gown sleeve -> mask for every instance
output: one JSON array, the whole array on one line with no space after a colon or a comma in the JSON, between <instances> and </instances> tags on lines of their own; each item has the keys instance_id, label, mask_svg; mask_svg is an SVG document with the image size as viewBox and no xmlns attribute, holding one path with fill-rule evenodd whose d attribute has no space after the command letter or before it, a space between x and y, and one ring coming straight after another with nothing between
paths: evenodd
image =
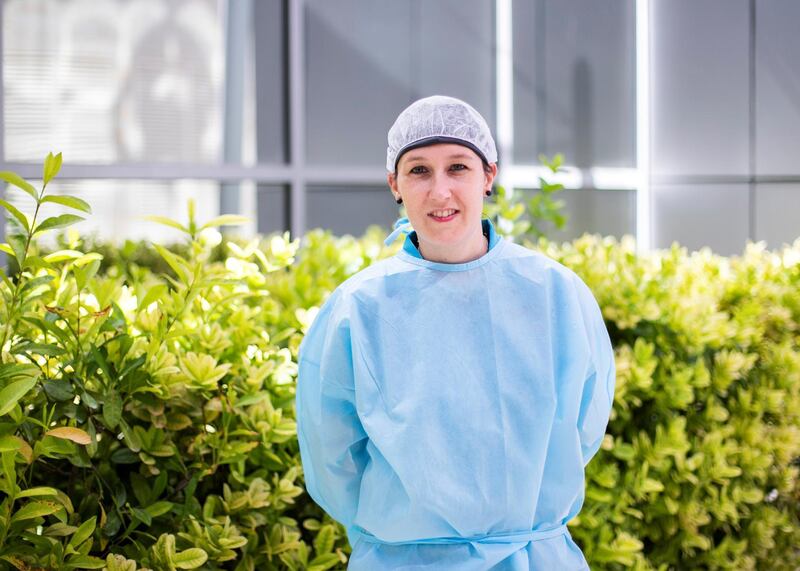
<instances>
[{"instance_id":1,"label":"gown sleeve","mask_svg":"<svg viewBox=\"0 0 800 571\"><path fill-rule=\"evenodd\" d=\"M606 429L613 403L615 384L615 365L613 348L598 304L591 291L582 280L578 279L578 294L583 321L591 357L582 390L578 421L578 428L580 439L583 464L585 467L600 448Z\"/></svg>"},{"instance_id":2,"label":"gown sleeve","mask_svg":"<svg viewBox=\"0 0 800 571\"><path fill-rule=\"evenodd\" d=\"M366 444L368 440L356 411L350 328L342 297L337 289L320 310L300 345L296 406L297 430L306 488L311 497L333 518L344 525L352 542L354 537L353 522L357 510L361 479L367 460Z\"/></svg>"}]
</instances>

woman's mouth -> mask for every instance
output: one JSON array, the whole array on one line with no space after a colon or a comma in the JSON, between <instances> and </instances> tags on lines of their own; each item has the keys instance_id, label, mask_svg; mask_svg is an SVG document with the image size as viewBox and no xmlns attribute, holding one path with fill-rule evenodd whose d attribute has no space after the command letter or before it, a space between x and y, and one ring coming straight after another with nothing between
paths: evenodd
<instances>
[{"instance_id":1,"label":"woman's mouth","mask_svg":"<svg viewBox=\"0 0 800 571\"><path fill-rule=\"evenodd\" d=\"M438 222L446 222L451 220L460 212L455 209L446 209L444 210L439 210L429 213L429 216Z\"/></svg>"}]
</instances>

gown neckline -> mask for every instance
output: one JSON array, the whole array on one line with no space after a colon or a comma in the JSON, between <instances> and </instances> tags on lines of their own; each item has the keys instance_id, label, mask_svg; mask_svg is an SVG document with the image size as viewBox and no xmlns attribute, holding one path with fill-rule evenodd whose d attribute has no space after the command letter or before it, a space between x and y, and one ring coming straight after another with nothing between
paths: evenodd
<instances>
[{"instance_id":1,"label":"gown neckline","mask_svg":"<svg viewBox=\"0 0 800 571\"><path fill-rule=\"evenodd\" d=\"M416 265L440 271L465 271L481 266L495 257L502 249L505 243L503 237L497 234L490 219L482 219L483 234L489 238L489 249L484 255L472 261L459 263L436 262L424 259L421 255L416 245L417 241L416 231L413 231L406 236L402 249L396 254L399 258Z\"/></svg>"}]
</instances>

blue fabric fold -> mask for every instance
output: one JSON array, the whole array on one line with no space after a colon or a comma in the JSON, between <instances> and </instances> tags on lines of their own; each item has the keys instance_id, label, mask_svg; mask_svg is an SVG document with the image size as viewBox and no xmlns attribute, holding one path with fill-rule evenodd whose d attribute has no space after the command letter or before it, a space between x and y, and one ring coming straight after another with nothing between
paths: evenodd
<instances>
[{"instance_id":1,"label":"blue fabric fold","mask_svg":"<svg viewBox=\"0 0 800 571\"><path fill-rule=\"evenodd\" d=\"M395 222L393 226L394 230L387 237L384 242L385 245L388 246L392 244L401 233L408 235L413 231L413 228L407 217L401 217Z\"/></svg>"}]
</instances>

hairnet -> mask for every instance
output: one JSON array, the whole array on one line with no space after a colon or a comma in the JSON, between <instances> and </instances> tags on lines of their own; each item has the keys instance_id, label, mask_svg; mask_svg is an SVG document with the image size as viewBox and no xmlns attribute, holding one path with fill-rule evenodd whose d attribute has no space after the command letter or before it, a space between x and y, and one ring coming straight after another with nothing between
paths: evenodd
<instances>
[{"instance_id":1,"label":"hairnet","mask_svg":"<svg viewBox=\"0 0 800 571\"><path fill-rule=\"evenodd\" d=\"M497 162L497 152L495 143L486 121L475 109L465 102L452 97L435 95L418 100L402 111L388 132L387 171L394 172L401 155L411 149L437 143L453 143L465 146L473 150L487 163Z\"/></svg>"}]
</instances>

